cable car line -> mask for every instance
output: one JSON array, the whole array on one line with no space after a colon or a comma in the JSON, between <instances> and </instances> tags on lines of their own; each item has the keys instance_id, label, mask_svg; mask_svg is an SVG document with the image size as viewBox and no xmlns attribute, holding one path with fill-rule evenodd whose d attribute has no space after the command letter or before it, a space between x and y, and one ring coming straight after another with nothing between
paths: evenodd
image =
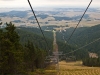
<instances>
[{"instance_id":1,"label":"cable car line","mask_svg":"<svg viewBox=\"0 0 100 75\"><path fill-rule=\"evenodd\" d=\"M65 54L69 54L77 51L87 46L96 42L100 40L100 38L99 38L95 40L79 48L68 53Z\"/></svg>"},{"instance_id":2,"label":"cable car line","mask_svg":"<svg viewBox=\"0 0 100 75\"><path fill-rule=\"evenodd\" d=\"M82 16L75 28L72 33L68 39L69 40L67 41L68 43L74 33L78 26L82 20L84 16L92 2L92 0L91 0L85 11Z\"/></svg>"},{"instance_id":3,"label":"cable car line","mask_svg":"<svg viewBox=\"0 0 100 75\"><path fill-rule=\"evenodd\" d=\"M50 49L48 45L48 43L42 30L38 20L36 16L32 6L30 1L28 0L27 0L32 11L37 23L43 36L45 41L47 45L47 47L49 51L48 51L49 53Z\"/></svg>"}]
</instances>

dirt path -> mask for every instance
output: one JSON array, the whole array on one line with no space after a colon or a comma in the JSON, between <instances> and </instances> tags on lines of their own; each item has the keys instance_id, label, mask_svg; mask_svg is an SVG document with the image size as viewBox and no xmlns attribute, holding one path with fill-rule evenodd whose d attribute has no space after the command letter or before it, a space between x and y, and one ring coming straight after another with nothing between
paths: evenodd
<instances>
[{"instance_id":1,"label":"dirt path","mask_svg":"<svg viewBox=\"0 0 100 75\"><path fill-rule=\"evenodd\" d=\"M56 31L53 31L54 40L53 43L53 52L58 52L58 46L56 42Z\"/></svg>"}]
</instances>

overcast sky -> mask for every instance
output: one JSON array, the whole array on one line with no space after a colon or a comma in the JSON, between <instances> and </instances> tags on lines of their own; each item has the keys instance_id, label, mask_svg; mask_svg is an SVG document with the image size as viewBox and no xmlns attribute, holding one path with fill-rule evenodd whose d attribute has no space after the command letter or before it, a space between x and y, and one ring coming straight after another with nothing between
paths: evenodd
<instances>
[{"instance_id":1,"label":"overcast sky","mask_svg":"<svg viewBox=\"0 0 100 75\"><path fill-rule=\"evenodd\" d=\"M31 3L33 7L85 7L89 4L90 0L30 0ZM28 2L26 1L28 0L0 0L0 7L11 8L16 7L20 8L18 7L23 7L28 8L29 6ZM93 0L93 1L90 7L100 7L100 0Z\"/></svg>"}]
</instances>

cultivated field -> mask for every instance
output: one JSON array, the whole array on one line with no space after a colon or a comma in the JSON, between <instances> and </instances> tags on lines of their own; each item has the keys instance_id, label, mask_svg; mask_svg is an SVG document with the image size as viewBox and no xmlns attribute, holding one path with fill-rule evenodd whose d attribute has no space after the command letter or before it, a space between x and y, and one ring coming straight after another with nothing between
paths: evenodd
<instances>
[{"instance_id":1,"label":"cultivated field","mask_svg":"<svg viewBox=\"0 0 100 75\"><path fill-rule=\"evenodd\" d=\"M100 68L98 67L89 67L83 66L81 61L73 62L67 62L67 63L64 61L62 61L58 64L60 64L60 70L58 74L59 75L100 75Z\"/></svg>"}]
</instances>

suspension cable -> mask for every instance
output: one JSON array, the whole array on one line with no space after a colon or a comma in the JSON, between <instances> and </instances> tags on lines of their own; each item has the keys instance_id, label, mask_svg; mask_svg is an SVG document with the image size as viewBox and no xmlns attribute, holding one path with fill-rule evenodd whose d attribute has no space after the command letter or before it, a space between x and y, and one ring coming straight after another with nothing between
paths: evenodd
<instances>
[{"instance_id":1,"label":"suspension cable","mask_svg":"<svg viewBox=\"0 0 100 75\"><path fill-rule=\"evenodd\" d=\"M100 38L99 38L95 40L79 48L68 53L65 54L69 54L77 51L87 46L96 42L100 40Z\"/></svg>"},{"instance_id":2,"label":"suspension cable","mask_svg":"<svg viewBox=\"0 0 100 75\"><path fill-rule=\"evenodd\" d=\"M92 2L92 0L91 0L85 11L82 16L75 28L72 33L68 39L69 40L67 41L68 43L74 33L78 26L82 20L85 14Z\"/></svg>"},{"instance_id":3,"label":"suspension cable","mask_svg":"<svg viewBox=\"0 0 100 75\"><path fill-rule=\"evenodd\" d=\"M29 0L28 1L29 5L32 11L37 23L43 36L45 41L47 45L48 50L51 51L48 49L50 49L48 45L48 43L45 37L40 25L38 20L33 9L31 4Z\"/></svg>"}]
</instances>

